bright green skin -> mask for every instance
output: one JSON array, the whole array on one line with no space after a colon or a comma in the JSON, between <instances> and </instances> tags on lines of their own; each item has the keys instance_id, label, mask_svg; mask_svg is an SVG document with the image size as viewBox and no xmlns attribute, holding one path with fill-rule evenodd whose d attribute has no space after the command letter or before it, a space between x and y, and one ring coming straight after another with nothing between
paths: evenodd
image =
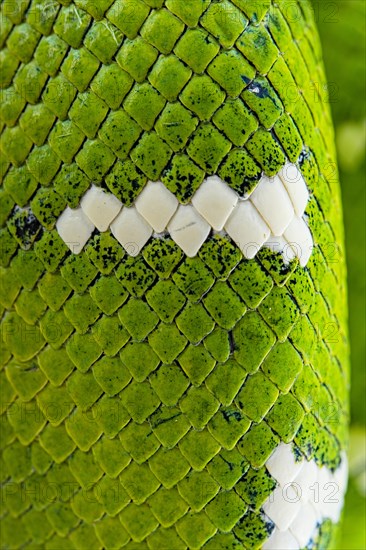
<instances>
[{"instance_id":1,"label":"bright green skin","mask_svg":"<svg viewBox=\"0 0 366 550\"><path fill-rule=\"evenodd\" d=\"M4 547L87 548L258 548L270 530L259 509L275 485L264 464L280 441L293 442L305 457L336 469L347 440L348 396L348 361L343 230L330 115L324 96L324 77L317 34L308 4L300 2L294 18L285 3L255 2L236 0L235 4L168 0L161 12L162 1L98 2L76 1L76 6L54 4L47 17L39 18L35 0L14 11L13 2L3 1L4 24L2 129L1 288L3 350L2 355L4 516L1 530ZM253 188L263 172L274 176L287 159L295 163L303 150L300 167L312 194L306 211L316 247L305 270L295 261L286 267L281 257L265 249L249 262L228 238L215 236L203 245L197 257L189 260L170 239L152 239L135 259L128 257L110 234L94 237L79 256L72 256L53 227L66 204L75 208L91 182L104 185L129 207L149 180L160 180L186 205L207 174L218 173L240 196ZM335 529L331 522L324 523L315 547L328 548ZM29 224L24 212L14 212L14 206L30 206L39 223ZM253 78L264 92L264 99L250 91Z\"/></svg>"}]
</instances>

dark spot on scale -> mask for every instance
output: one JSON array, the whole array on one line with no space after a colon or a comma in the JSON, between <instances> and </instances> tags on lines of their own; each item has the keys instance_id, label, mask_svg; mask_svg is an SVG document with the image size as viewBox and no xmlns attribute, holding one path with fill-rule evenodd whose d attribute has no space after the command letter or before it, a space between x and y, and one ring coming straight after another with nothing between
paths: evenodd
<instances>
[{"instance_id":1,"label":"dark spot on scale","mask_svg":"<svg viewBox=\"0 0 366 550\"><path fill-rule=\"evenodd\" d=\"M295 461L297 462L301 461L303 457L302 458L302 453L300 451L298 447L294 446L293 452L294 452L295 457Z\"/></svg>"},{"instance_id":2,"label":"dark spot on scale","mask_svg":"<svg viewBox=\"0 0 366 550\"><path fill-rule=\"evenodd\" d=\"M222 413L224 418L226 422L230 422L231 419L236 419L234 420L239 421L243 418L242 417L239 411L230 411L232 412L223 411Z\"/></svg>"},{"instance_id":3,"label":"dark spot on scale","mask_svg":"<svg viewBox=\"0 0 366 550\"><path fill-rule=\"evenodd\" d=\"M30 237L34 236L38 231L40 227L40 224L32 212L30 212L25 216L19 217L14 220L16 231L17 238L23 239L26 235Z\"/></svg>"},{"instance_id":4,"label":"dark spot on scale","mask_svg":"<svg viewBox=\"0 0 366 550\"><path fill-rule=\"evenodd\" d=\"M268 534L269 535L271 535L274 529L275 529L275 525L272 521L268 520L269 521L265 521L265 527Z\"/></svg>"},{"instance_id":5,"label":"dark spot on scale","mask_svg":"<svg viewBox=\"0 0 366 550\"><path fill-rule=\"evenodd\" d=\"M245 84L249 84L251 81L251 79L250 79L246 76L245 75L241 75L241 78Z\"/></svg>"},{"instance_id":6,"label":"dark spot on scale","mask_svg":"<svg viewBox=\"0 0 366 550\"><path fill-rule=\"evenodd\" d=\"M178 413L168 418L163 418L158 420L154 422L154 427L156 427L172 420L181 415L181 412Z\"/></svg>"},{"instance_id":7,"label":"dark spot on scale","mask_svg":"<svg viewBox=\"0 0 366 550\"><path fill-rule=\"evenodd\" d=\"M298 159L298 163L301 165L304 161L309 159L311 155L310 152L311 151L307 148L303 148L300 154Z\"/></svg>"},{"instance_id":8,"label":"dark spot on scale","mask_svg":"<svg viewBox=\"0 0 366 550\"><path fill-rule=\"evenodd\" d=\"M231 330L229 333L229 341L230 349L230 353L232 353L234 352L236 347L235 344L233 334Z\"/></svg>"}]
</instances>

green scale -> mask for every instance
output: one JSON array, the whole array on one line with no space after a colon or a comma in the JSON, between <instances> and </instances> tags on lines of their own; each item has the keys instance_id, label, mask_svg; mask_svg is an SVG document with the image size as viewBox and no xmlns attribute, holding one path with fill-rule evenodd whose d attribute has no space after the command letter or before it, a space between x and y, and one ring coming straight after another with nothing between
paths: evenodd
<instances>
[{"instance_id":1,"label":"green scale","mask_svg":"<svg viewBox=\"0 0 366 550\"><path fill-rule=\"evenodd\" d=\"M1 447L1 548L8 549L274 550L325 549L335 543L347 481L348 371L347 314L343 224L330 110L320 95L325 80L318 36L309 2L229 0L49 0L1 1L1 228Z\"/></svg>"}]
</instances>

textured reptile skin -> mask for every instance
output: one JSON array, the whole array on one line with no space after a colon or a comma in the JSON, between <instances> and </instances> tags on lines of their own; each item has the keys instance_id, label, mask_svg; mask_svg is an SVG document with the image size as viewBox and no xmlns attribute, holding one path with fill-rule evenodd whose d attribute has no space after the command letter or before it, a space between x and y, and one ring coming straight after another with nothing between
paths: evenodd
<instances>
[{"instance_id":1,"label":"textured reptile skin","mask_svg":"<svg viewBox=\"0 0 366 550\"><path fill-rule=\"evenodd\" d=\"M266 468L266 462L280 442L293 443L298 455L334 470L347 443L348 389L348 361L343 230L332 129L318 36L308 2L140 0L16 1L1 1L1 208L0 212L2 337L1 369L2 517L2 548L95 549L260 548L274 527L260 508L277 484ZM91 182L107 188L129 207L149 180L160 180L186 205L207 175L216 173L241 196L256 186L262 174L275 175L287 159L300 167L311 195L306 211L315 246L306 269L295 260L286 266L281 256L263 248L253 260L246 260L227 236L211 235L194 258L187 258L171 238L152 238L135 258L130 257L110 233L95 233L79 256L71 254L54 227L66 204L75 209ZM327 549L336 529L332 521L324 521L311 547Z\"/></svg>"}]
</instances>

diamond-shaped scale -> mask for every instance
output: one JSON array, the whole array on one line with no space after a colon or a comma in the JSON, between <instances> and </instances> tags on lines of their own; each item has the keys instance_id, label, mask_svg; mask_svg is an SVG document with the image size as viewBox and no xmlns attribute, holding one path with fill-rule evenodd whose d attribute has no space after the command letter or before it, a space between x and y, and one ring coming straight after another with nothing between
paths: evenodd
<instances>
[{"instance_id":1,"label":"diamond-shaped scale","mask_svg":"<svg viewBox=\"0 0 366 550\"><path fill-rule=\"evenodd\" d=\"M262 546L274 529L274 525L272 521L270 521L268 517L263 514L259 514L251 510L249 510L239 521L233 530L236 537L238 539L246 546L250 546L254 539L259 548ZM285 547L280 544L280 548ZM290 547L294 545L291 543Z\"/></svg>"},{"instance_id":2,"label":"diamond-shaped scale","mask_svg":"<svg viewBox=\"0 0 366 550\"><path fill-rule=\"evenodd\" d=\"M216 495L220 488L217 482L205 471L197 472L192 470L185 478L178 483L178 490L180 494L189 505L191 509L197 512L201 511L212 498Z\"/></svg>"},{"instance_id":3,"label":"diamond-shaped scale","mask_svg":"<svg viewBox=\"0 0 366 550\"><path fill-rule=\"evenodd\" d=\"M207 429L200 431L192 430L179 442L179 448L181 452L189 462L194 469L199 471L203 470L206 465L220 450L220 445L211 435Z\"/></svg>"},{"instance_id":4,"label":"diamond-shaped scale","mask_svg":"<svg viewBox=\"0 0 366 550\"><path fill-rule=\"evenodd\" d=\"M196 388L192 387L187 393L185 397L181 399L179 405L181 410L187 417L195 429L202 429L216 412L220 405L216 398L203 386Z\"/></svg>"},{"instance_id":5,"label":"diamond-shaped scale","mask_svg":"<svg viewBox=\"0 0 366 550\"><path fill-rule=\"evenodd\" d=\"M320 178L318 167L326 164L327 117L306 92L294 104L285 92L293 84L302 89L312 65L311 20L305 9L296 24L276 3L239 0L50 0L3 0L1 23L3 104L0 108L4 184L0 236L4 256L0 276L0 304L6 310L2 327L4 348L0 354L2 409L4 512L1 545L7 548L168 550L292 547L309 545L304 526L320 524L327 503L319 502L317 517L310 505L300 515L289 502L278 513L276 485L294 481L310 486L311 474L301 475L304 464L327 463L336 473L347 432L342 421L328 424L327 403L346 401L342 318L343 314L341 261L329 265L325 245L339 233L338 202L326 173ZM338 342L318 343L316 329L330 322L340 326ZM327 546L333 515L312 536L313 545ZM330 480L325 466L317 479L323 485ZM307 40L301 40L304 21Z\"/></svg>"},{"instance_id":6,"label":"diamond-shaped scale","mask_svg":"<svg viewBox=\"0 0 366 550\"><path fill-rule=\"evenodd\" d=\"M160 485L159 481L152 472L147 464L138 465L133 461L121 474L119 477L121 483L131 498L136 504L140 504L146 501L147 498L157 490Z\"/></svg>"},{"instance_id":7,"label":"diamond-shaped scale","mask_svg":"<svg viewBox=\"0 0 366 550\"><path fill-rule=\"evenodd\" d=\"M114 236L124 248L130 256L137 256L152 234L152 228L141 215L140 215L135 207L126 208L125 206L120 213L110 226L112 233Z\"/></svg>"},{"instance_id":8,"label":"diamond-shaped scale","mask_svg":"<svg viewBox=\"0 0 366 550\"><path fill-rule=\"evenodd\" d=\"M137 543L141 543L151 532L155 530L158 525L158 522L147 503L138 506L134 503L131 503L121 512L119 517L122 524L136 543L136 549L138 547ZM134 544L130 543L130 548Z\"/></svg>"},{"instance_id":9,"label":"diamond-shaped scale","mask_svg":"<svg viewBox=\"0 0 366 550\"><path fill-rule=\"evenodd\" d=\"M231 48L248 23L248 21L241 10L228 1L225 0L219 4L212 3L202 17L202 24L212 35L216 36L221 44L225 48ZM226 24L222 24L224 20Z\"/></svg>"},{"instance_id":10,"label":"diamond-shaped scale","mask_svg":"<svg viewBox=\"0 0 366 550\"><path fill-rule=\"evenodd\" d=\"M314 245L312 236L308 226L304 219L294 216L292 220L285 230L284 235L285 238L290 245L293 253L299 258L300 264L303 268L306 265L312 253L313 247Z\"/></svg>"},{"instance_id":11,"label":"diamond-shaped scale","mask_svg":"<svg viewBox=\"0 0 366 550\"><path fill-rule=\"evenodd\" d=\"M66 345L66 350L70 359L81 372L86 372L89 368L98 358L101 355L102 351L100 347L94 339L91 334L85 334L83 335L75 333L69 340Z\"/></svg>"},{"instance_id":12,"label":"diamond-shaped scale","mask_svg":"<svg viewBox=\"0 0 366 550\"><path fill-rule=\"evenodd\" d=\"M245 413L248 417L256 422L260 422L261 420L277 400L279 393L275 385L262 374L261 370L248 376L248 377L239 392L235 400L236 403L240 410Z\"/></svg>"},{"instance_id":13,"label":"diamond-shaped scale","mask_svg":"<svg viewBox=\"0 0 366 550\"><path fill-rule=\"evenodd\" d=\"M167 406L174 406L185 391L189 385L189 381L180 368L179 365L174 364L172 365L163 365L149 377L150 383L163 403Z\"/></svg>"},{"instance_id":14,"label":"diamond-shaped scale","mask_svg":"<svg viewBox=\"0 0 366 550\"><path fill-rule=\"evenodd\" d=\"M201 341L204 337L212 331L215 325L214 321L212 319L201 304L194 304L188 303L186 306L176 319L176 323L180 331L188 338L191 343L196 344Z\"/></svg>"},{"instance_id":15,"label":"diamond-shaped scale","mask_svg":"<svg viewBox=\"0 0 366 550\"><path fill-rule=\"evenodd\" d=\"M252 259L266 241L270 235L270 229L249 199L245 201L240 201L225 224L225 229L230 236L235 242L247 259Z\"/></svg>"},{"instance_id":16,"label":"diamond-shaped scale","mask_svg":"<svg viewBox=\"0 0 366 550\"><path fill-rule=\"evenodd\" d=\"M86 415L81 409L77 408L72 413L66 420L65 424L68 434L81 451L87 452L99 438L101 435L103 430L99 426L96 421L96 413L93 409L90 414Z\"/></svg>"},{"instance_id":17,"label":"diamond-shaped scale","mask_svg":"<svg viewBox=\"0 0 366 550\"><path fill-rule=\"evenodd\" d=\"M156 276L153 270L144 262L143 258L140 254L136 259L131 256L121 263L116 271L116 276L123 286L132 296L140 297L144 295L148 288L152 286L155 280Z\"/></svg>"},{"instance_id":18,"label":"diamond-shaped scale","mask_svg":"<svg viewBox=\"0 0 366 550\"><path fill-rule=\"evenodd\" d=\"M208 505L206 511L207 515L216 527L225 532L229 532L241 517L243 516L247 509L247 505L237 494L234 490L227 492L220 492Z\"/></svg>"},{"instance_id":19,"label":"diamond-shaped scale","mask_svg":"<svg viewBox=\"0 0 366 550\"><path fill-rule=\"evenodd\" d=\"M122 403L131 415L134 421L141 423L145 421L160 404L160 400L155 392L147 382L137 383L139 382L132 381L121 393L120 395Z\"/></svg>"},{"instance_id":20,"label":"diamond-shaped scale","mask_svg":"<svg viewBox=\"0 0 366 550\"><path fill-rule=\"evenodd\" d=\"M283 343L277 343L266 358L261 368L271 381L275 383L284 393L287 393L297 378L303 367L302 358L296 350L288 340ZM287 365L285 369L282 368L283 365Z\"/></svg>"},{"instance_id":21,"label":"diamond-shaped scale","mask_svg":"<svg viewBox=\"0 0 366 550\"><path fill-rule=\"evenodd\" d=\"M137 199L135 205L138 211L153 228L158 234L165 230L167 224L173 215L178 205L178 201L174 195L160 182L149 182L147 184Z\"/></svg>"},{"instance_id":22,"label":"diamond-shaped scale","mask_svg":"<svg viewBox=\"0 0 366 550\"><path fill-rule=\"evenodd\" d=\"M232 329L240 318L244 315L246 308L245 304L241 301L236 293L224 282L217 282L204 299L204 305L218 325L227 330Z\"/></svg>"},{"instance_id":23,"label":"diamond-shaped scale","mask_svg":"<svg viewBox=\"0 0 366 550\"><path fill-rule=\"evenodd\" d=\"M16 394L24 401L29 401L46 385L47 380L41 369L38 368L36 363L32 362L26 363L20 363L14 360L7 364L6 373L6 377L11 386L6 385L8 390L7 392L10 398Z\"/></svg>"},{"instance_id":24,"label":"diamond-shaped scale","mask_svg":"<svg viewBox=\"0 0 366 550\"><path fill-rule=\"evenodd\" d=\"M110 439L106 437L102 437L93 447L92 451L96 461L103 470L109 477L113 478L117 477L122 470L128 465L131 459L129 455L124 450L118 438Z\"/></svg>"},{"instance_id":25,"label":"diamond-shaped scale","mask_svg":"<svg viewBox=\"0 0 366 550\"><path fill-rule=\"evenodd\" d=\"M71 504L71 508L78 517L83 520L87 523L91 523L101 518L104 512L102 505L94 497L94 493L90 490L91 491L80 492L76 494Z\"/></svg>"},{"instance_id":26,"label":"diamond-shaped scale","mask_svg":"<svg viewBox=\"0 0 366 550\"><path fill-rule=\"evenodd\" d=\"M93 454L89 453L85 453L81 451L77 450L69 459L69 467L71 472L75 478L80 484L84 488L89 488L97 482L103 475L103 470L99 466L95 460Z\"/></svg>"},{"instance_id":27,"label":"diamond-shaped scale","mask_svg":"<svg viewBox=\"0 0 366 550\"><path fill-rule=\"evenodd\" d=\"M75 255L73 254L68 257L61 268L61 274L66 283L68 283L72 289L81 294L87 289L96 276L98 272L95 266L93 265L85 254L79 255Z\"/></svg>"},{"instance_id":28,"label":"diamond-shaped scale","mask_svg":"<svg viewBox=\"0 0 366 550\"><path fill-rule=\"evenodd\" d=\"M256 308L266 295L269 293L273 286L273 282L271 278L257 261L249 261L243 260L230 275L229 280L230 284L237 293L245 302L252 309Z\"/></svg>"},{"instance_id":29,"label":"diamond-shaped scale","mask_svg":"<svg viewBox=\"0 0 366 550\"><path fill-rule=\"evenodd\" d=\"M83 211L90 220L97 228L100 231L106 231L113 220L117 215L121 209L122 205L120 201L113 194L104 192L100 187L92 186L84 195L81 201L81 207Z\"/></svg>"},{"instance_id":30,"label":"diamond-shaped scale","mask_svg":"<svg viewBox=\"0 0 366 550\"><path fill-rule=\"evenodd\" d=\"M233 331L233 337L235 344L235 348L234 357L243 368L248 372L255 372L264 358L268 353L274 344L276 339L274 333L270 330L268 326L262 319L258 313L254 311L250 311L237 323Z\"/></svg>"},{"instance_id":31,"label":"diamond-shaped scale","mask_svg":"<svg viewBox=\"0 0 366 550\"><path fill-rule=\"evenodd\" d=\"M181 497L176 488L168 490L163 487L161 487L154 495L149 498L149 504L153 513L159 521L163 527L167 528L174 524L176 521L186 513L189 507L187 503Z\"/></svg>"},{"instance_id":32,"label":"diamond-shaped scale","mask_svg":"<svg viewBox=\"0 0 366 550\"><path fill-rule=\"evenodd\" d=\"M81 208L73 209L67 207L58 219L56 225L57 230L60 236L72 252L76 254L80 253L82 249L91 235L94 229L94 225L85 214Z\"/></svg>"},{"instance_id":33,"label":"diamond-shaped scale","mask_svg":"<svg viewBox=\"0 0 366 550\"><path fill-rule=\"evenodd\" d=\"M297 216L302 218L309 198L309 193L304 179L300 171L295 164L287 163L282 169L279 174L279 176L289 195Z\"/></svg>"},{"instance_id":34,"label":"diamond-shaped scale","mask_svg":"<svg viewBox=\"0 0 366 550\"><path fill-rule=\"evenodd\" d=\"M172 104L170 102L164 109L157 122L156 126L156 130L161 138L167 142L174 151L178 151L182 149L195 129L198 122L196 117L185 108L178 101Z\"/></svg>"},{"instance_id":35,"label":"diamond-shaped scale","mask_svg":"<svg viewBox=\"0 0 366 550\"><path fill-rule=\"evenodd\" d=\"M142 253L145 260L156 272L162 279L167 279L170 275L181 259L183 254L181 250L172 239L168 238L163 240L158 238L156 239L152 239L143 249Z\"/></svg>"},{"instance_id":36,"label":"diamond-shaped scale","mask_svg":"<svg viewBox=\"0 0 366 550\"><path fill-rule=\"evenodd\" d=\"M142 28L141 33L145 38L163 53L168 54L172 50L174 45L184 28L182 21L174 16L171 12L165 9L158 11L152 12ZM169 33L163 34L161 31L162 28L169 28Z\"/></svg>"},{"instance_id":37,"label":"diamond-shaped scale","mask_svg":"<svg viewBox=\"0 0 366 550\"><path fill-rule=\"evenodd\" d=\"M15 358L23 362L28 360L35 356L43 347L45 342L37 326L31 327L33 338L24 338L23 334L28 334L31 326L27 324L15 313L6 313L2 322L3 337L6 347L14 354Z\"/></svg>"},{"instance_id":38,"label":"diamond-shaped scale","mask_svg":"<svg viewBox=\"0 0 366 550\"><path fill-rule=\"evenodd\" d=\"M74 407L74 403L69 395L66 386L55 387L51 384L49 384L37 395L37 401L41 410L49 422L55 425L60 425L69 414ZM37 410L38 414L34 414L36 419L38 415L38 422L41 418ZM28 418L24 415L26 420Z\"/></svg>"},{"instance_id":39,"label":"diamond-shaped scale","mask_svg":"<svg viewBox=\"0 0 366 550\"><path fill-rule=\"evenodd\" d=\"M192 427L186 416L182 414L182 411L177 408L172 408L160 407L152 416L150 421L154 433L161 443L166 447L173 448L178 442L188 431Z\"/></svg>"},{"instance_id":40,"label":"diamond-shaped scale","mask_svg":"<svg viewBox=\"0 0 366 550\"><path fill-rule=\"evenodd\" d=\"M15 482L20 482L26 479L31 473L32 469L30 448L23 445L17 442L13 445L6 448L3 454L4 463L6 466L10 475Z\"/></svg>"},{"instance_id":41,"label":"diamond-shaped scale","mask_svg":"<svg viewBox=\"0 0 366 550\"><path fill-rule=\"evenodd\" d=\"M210 432L214 437L224 448L229 450L233 449L238 441L248 430L250 426L250 420L235 407L231 406L226 408L221 408L215 415L208 424L208 428Z\"/></svg>"},{"instance_id":42,"label":"diamond-shaped scale","mask_svg":"<svg viewBox=\"0 0 366 550\"><path fill-rule=\"evenodd\" d=\"M95 379L93 373L90 372L82 373L76 370L68 379L66 383L66 387L69 394L74 403L83 411L88 410L97 400L103 393L102 389Z\"/></svg>"},{"instance_id":43,"label":"diamond-shaped scale","mask_svg":"<svg viewBox=\"0 0 366 550\"><path fill-rule=\"evenodd\" d=\"M282 182L279 177L269 178L264 175L251 195L250 200L261 214L275 236L282 235L294 216L294 211L290 199Z\"/></svg>"},{"instance_id":44,"label":"diamond-shaped scale","mask_svg":"<svg viewBox=\"0 0 366 550\"><path fill-rule=\"evenodd\" d=\"M206 239L211 229L210 225L200 215L191 205L185 206L181 205L168 225L169 232L174 241L178 244L188 257L194 257L203 243Z\"/></svg>"},{"instance_id":45,"label":"diamond-shaped scale","mask_svg":"<svg viewBox=\"0 0 366 550\"><path fill-rule=\"evenodd\" d=\"M148 303L158 315L163 322L172 322L175 316L183 306L186 300L184 296L172 282L168 280L166 281L163 280L156 283L152 289L147 292L146 297Z\"/></svg>"},{"instance_id":46,"label":"diamond-shaped scale","mask_svg":"<svg viewBox=\"0 0 366 550\"><path fill-rule=\"evenodd\" d=\"M169 489L176 485L186 475L190 468L190 464L189 463L180 451L178 447L174 447L173 449L167 449L163 447L158 450L153 457L149 459L149 465L152 471L165 488Z\"/></svg>"},{"instance_id":47,"label":"diamond-shaped scale","mask_svg":"<svg viewBox=\"0 0 366 550\"><path fill-rule=\"evenodd\" d=\"M287 443L292 441L301 425L305 413L303 409L296 399L289 393L285 395L281 395L269 413L268 413L266 418L269 426L279 434L282 440Z\"/></svg>"},{"instance_id":48,"label":"diamond-shaped scale","mask_svg":"<svg viewBox=\"0 0 366 550\"><path fill-rule=\"evenodd\" d=\"M75 528L80 521L76 514L71 510L69 503L57 502L52 504L47 508L46 512L46 516L48 520L52 525L56 532L58 536L51 540L56 544L62 544L65 537L69 534L71 530Z\"/></svg>"},{"instance_id":49,"label":"diamond-shaped scale","mask_svg":"<svg viewBox=\"0 0 366 550\"><path fill-rule=\"evenodd\" d=\"M152 431L151 427L148 423L138 424L132 421L120 432L119 437L124 449L134 460L138 464L142 464L156 452L160 445L159 441Z\"/></svg>"},{"instance_id":50,"label":"diamond-shaped scale","mask_svg":"<svg viewBox=\"0 0 366 550\"><path fill-rule=\"evenodd\" d=\"M184 89L180 96L180 99L185 106L199 116L200 119L205 120L209 120L215 111L220 105L225 97L224 93L216 83L207 75L194 75Z\"/></svg>"},{"instance_id":51,"label":"diamond-shaped scale","mask_svg":"<svg viewBox=\"0 0 366 550\"><path fill-rule=\"evenodd\" d=\"M216 363L212 356L208 353L206 349L199 346L189 345L180 356L178 360L184 371L190 379L193 384L199 386L207 376L213 369Z\"/></svg>"},{"instance_id":52,"label":"diamond-shaped scale","mask_svg":"<svg viewBox=\"0 0 366 550\"><path fill-rule=\"evenodd\" d=\"M241 387L247 375L245 371L237 362L230 358L229 360L224 363L215 365L216 367L206 380L206 385L210 390L220 401L225 406L230 405L235 396Z\"/></svg>"},{"instance_id":53,"label":"diamond-shaped scale","mask_svg":"<svg viewBox=\"0 0 366 550\"><path fill-rule=\"evenodd\" d=\"M109 516L114 516L129 504L131 498L121 485L119 479L112 479L107 476L103 476L103 477L94 488L93 492L97 501L101 504Z\"/></svg>"},{"instance_id":54,"label":"diamond-shaped scale","mask_svg":"<svg viewBox=\"0 0 366 550\"><path fill-rule=\"evenodd\" d=\"M121 403L118 397L111 397L103 396L93 408L92 412L96 422L106 436L111 438L116 436L120 431L130 420L130 415L126 409Z\"/></svg>"},{"instance_id":55,"label":"diamond-shaped scale","mask_svg":"<svg viewBox=\"0 0 366 550\"><path fill-rule=\"evenodd\" d=\"M110 315L116 311L126 300L128 296L128 293L126 289L114 275L107 277L103 276L98 278L95 283L90 289L90 295L95 304L107 315Z\"/></svg>"},{"instance_id":56,"label":"diamond-shaped scale","mask_svg":"<svg viewBox=\"0 0 366 550\"><path fill-rule=\"evenodd\" d=\"M68 435L63 425L56 427L52 426L49 424L43 431L40 437L40 442L42 446L51 456L55 462L60 463L64 461L72 452L75 449L76 445Z\"/></svg>"},{"instance_id":57,"label":"diamond-shaped scale","mask_svg":"<svg viewBox=\"0 0 366 550\"><path fill-rule=\"evenodd\" d=\"M119 310L119 317L124 326L135 340L144 340L148 334L152 331L157 324L159 320L157 316L142 299L132 298Z\"/></svg>"},{"instance_id":58,"label":"diamond-shaped scale","mask_svg":"<svg viewBox=\"0 0 366 550\"><path fill-rule=\"evenodd\" d=\"M249 464L239 452L236 448L230 451L222 449L210 462L206 468L223 489L230 490L249 468Z\"/></svg>"},{"instance_id":59,"label":"diamond-shaped scale","mask_svg":"<svg viewBox=\"0 0 366 550\"><path fill-rule=\"evenodd\" d=\"M199 252L199 256L207 265L212 271L218 279L222 280L226 279L233 269L238 264L242 257L239 249L225 236L225 237L215 234L212 238L207 240L202 246Z\"/></svg>"},{"instance_id":60,"label":"diamond-shaped scale","mask_svg":"<svg viewBox=\"0 0 366 550\"><path fill-rule=\"evenodd\" d=\"M197 513L190 512L179 521L176 528L178 533L190 548L195 546L202 547L206 541L214 535L216 531L216 527L212 523L204 511Z\"/></svg>"},{"instance_id":61,"label":"diamond-shaped scale","mask_svg":"<svg viewBox=\"0 0 366 550\"><path fill-rule=\"evenodd\" d=\"M259 509L266 499L271 493L276 486L276 480L270 475L265 467L257 470L250 468L236 486L235 490L249 505L255 509ZM281 463L281 470L283 465Z\"/></svg>"},{"instance_id":62,"label":"diamond-shaped scale","mask_svg":"<svg viewBox=\"0 0 366 550\"><path fill-rule=\"evenodd\" d=\"M115 518L106 515L95 524L95 533L99 540L97 541L105 548L114 548L120 545L126 545L130 539L130 537L127 531L120 522L116 522Z\"/></svg>"},{"instance_id":63,"label":"diamond-shaped scale","mask_svg":"<svg viewBox=\"0 0 366 550\"><path fill-rule=\"evenodd\" d=\"M177 44L175 50L176 55L180 58L197 73L202 73L207 66L219 51L219 46L215 40L206 32L200 28L188 29L184 34Z\"/></svg>"},{"instance_id":64,"label":"diamond-shaped scale","mask_svg":"<svg viewBox=\"0 0 366 550\"><path fill-rule=\"evenodd\" d=\"M201 298L214 283L214 278L209 270L200 259L196 257L197 258L189 258L184 261L175 272L172 278L178 287L191 301L196 302Z\"/></svg>"},{"instance_id":65,"label":"diamond-shaped scale","mask_svg":"<svg viewBox=\"0 0 366 550\"><path fill-rule=\"evenodd\" d=\"M269 295L265 299L259 307L259 311L267 322L272 328L277 335L280 341L284 341L299 317L299 311L297 306L290 294L286 291L284 287L275 287Z\"/></svg>"},{"instance_id":66,"label":"diamond-shaped scale","mask_svg":"<svg viewBox=\"0 0 366 550\"><path fill-rule=\"evenodd\" d=\"M251 465L255 468L259 468L263 466L269 457L280 442L279 438L269 427L263 420L260 424L254 424L251 428L238 443L238 450Z\"/></svg>"},{"instance_id":67,"label":"diamond-shaped scale","mask_svg":"<svg viewBox=\"0 0 366 550\"><path fill-rule=\"evenodd\" d=\"M134 40L126 40L119 51L116 59L119 65L138 82L141 83L146 79L146 75L156 59L157 55L157 50L141 37L138 37Z\"/></svg>"},{"instance_id":68,"label":"diamond-shaped scale","mask_svg":"<svg viewBox=\"0 0 366 550\"><path fill-rule=\"evenodd\" d=\"M7 413L9 418L9 422L20 441L24 445L29 445L43 428L48 418L43 413L41 407L38 407L36 402L34 400L29 402L22 402L19 398L8 408Z\"/></svg>"},{"instance_id":69,"label":"diamond-shaped scale","mask_svg":"<svg viewBox=\"0 0 366 550\"><path fill-rule=\"evenodd\" d=\"M74 366L64 349L55 350L48 346L46 346L38 356L38 362L41 369L48 379L53 385L58 386L63 383L66 378L67 378L74 368Z\"/></svg>"},{"instance_id":70,"label":"diamond-shaped scale","mask_svg":"<svg viewBox=\"0 0 366 550\"><path fill-rule=\"evenodd\" d=\"M206 337L204 341L204 345L210 354L215 359L220 362L225 362L228 358L230 354L230 347L229 334L224 330L217 327Z\"/></svg>"},{"instance_id":71,"label":"diamond-shaped scale","mask_svg":"<svg viewBox=\"0 0 366 550\"><path fill-rule=\"evenodd\" d=\"M168 364L175 360L185 347L187 342L187 340L179 331L173 323L173 325L169 325L161 323L156 330L153 331L149 336L149 343L150 345L163 362Z\"/></svg>"},{"instance_id":72,"label":"diamond-shaped scale","mask_svg":"<svg viewBox=\"0 0 366 550\"><path fill-rule=\"evenodd\" d=\"M122 374L129 371L136 381L141 382L145 380L149 374L155 370L160 362L158 357L146 342L131 342L122 348L120 355L123 364L121 365L117 359L115 371L111 371L111 378L113 381L116 374L116 370ZM128 369L122 369L125 365Z\"/></svg>"},{"instance_id":73,"label":"diamond-shaped scale","mask_svg":"<svg viewBox=\"0 0 366 550\"><path fill-rule=\"evenodd\" d=\"M104 316L95 323L92 329L92 333L94 338L107 356L111 357L116 355L120 348L124 346L129 339L129 335L127 331L123 329L117 316Z\"/></svg>"},{"instance_id":74,"label":"diamond-shaped scale","mask_svg":"<svg viewBox=\"0 0 366 550\"><path fill-rule=\"evenodd\" d=\"M208 222L214 229L219 231L223 229L224 225L235 206L238 200L237 194L217 176L211 176L203 182L193 197L192 202L193 205L196 209Z\"/></svg>"},{"instance_id":75,"label":"diamond-shaped scale","mask_svg":"<svg viewBox=\"0 0 366 550\"><path fill-rule=\"evenodd\" d=\"M25 527L30 537L32 537L33 541L38 544L43 543L49 538L53 531L53 529L51 525L44 516L44 515L41 511L31 510L22 517L22 523Z\"/></svg>"}]
</instances>

